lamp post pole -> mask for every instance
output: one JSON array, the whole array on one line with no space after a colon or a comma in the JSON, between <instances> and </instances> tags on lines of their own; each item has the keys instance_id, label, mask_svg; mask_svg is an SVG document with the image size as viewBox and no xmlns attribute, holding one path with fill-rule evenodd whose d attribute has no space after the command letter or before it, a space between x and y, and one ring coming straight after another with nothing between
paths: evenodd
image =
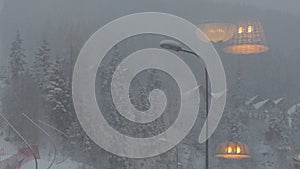
<instances>
[{"instance_id":1,"label":"lamp post pole","mask_svg":"<svg viewBox=\"0 0 300 169\"><path fill-rule=\"evenodd\" d=\"M161 41L160 46L161 48L178 52L182 52L191 54L195 56L199 59L201 59L201 57L196 53L192 51L187 50L182 48L180 44L178 42L171 40L163 40L165 41ZM206 112L206 118L208 117L209 107L209 91L208 72L206 66L203 66L204 71L205 87L205 100L206 104L205 108ZM206 139L205 144L206 148L205 161L205 169L208 169L209 167L209 149L208 130L208 120L206 123Z\"/></svg>"},{"instance_id":2,"label":"lamp post pole","mask_svg":"<svg viewBox=\"0 0 300 169\"><path fill-rule=\"evenodd\" d=\"M209 87L208 80L208 73L206 67L205 68L205 78L206 92L205 96L206 104L206 118L208 118L209 106L209 101L208 97L209 93L208 88ZM208 169L209 167L209 147L208 132L208 121L207 119L206 126L206 141L205 143L206 147L206 151L205 158L206 156L205 168ZM199 57L198 54L197 56Z\"/></svg>"}]
</instances>

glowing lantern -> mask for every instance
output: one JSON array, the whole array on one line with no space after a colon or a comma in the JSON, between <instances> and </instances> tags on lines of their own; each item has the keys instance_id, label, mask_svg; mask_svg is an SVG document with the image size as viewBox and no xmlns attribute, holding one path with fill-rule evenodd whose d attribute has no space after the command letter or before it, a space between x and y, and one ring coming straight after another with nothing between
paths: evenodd
<instances>
[{"instance_id":1,"label":"glowing lantern","mask_svg":"<svg viewBox=\"0 0 300 169\"><path fill-rule=\"evenodd\" d=\"M266 52L270 49L268 48L266 40L263 27L261 23L257 20L249 20L245 21L241 21L238 25L237 31L231 40L226 43L225 45L224 52L234 54L254 54L259 53Z\"/></svg>"},{"instance_id":2,"label":"glowing lantern","mask_svg":"<svg viewBox=\"0 0 300 169\"><path fill-rule=\"evenodd\" d=\"M249 147L247 145L237 142L227 142L219 145L217 149L216 157L220 158L233 159L243 159L252 157L250 155Z\"/></svg>"},{"instance_id":3,"label":"glowing lantern","mask_svg":"<svg viewBox=\"0 0 300 169\"><path fill-rule=\"evenodd\" d=\"M237 29L236 25L231 24L227 23L207 23L199 25L200 30L207 36L210 41L214 42L227 41L232 38ZM200 38L201 37L199 32L197 32L197 36Z\"/></svg>"},{"instance_id":4,"label":"glowing lantern","mask_svg":"<svg viewBox=\"0 0 300 169\"><path fill-rule=\"evenodd\" d=\"M293 157L294 166L294 169L300 169L300 154L296 155Z\"/></svg>"}]
</instances>

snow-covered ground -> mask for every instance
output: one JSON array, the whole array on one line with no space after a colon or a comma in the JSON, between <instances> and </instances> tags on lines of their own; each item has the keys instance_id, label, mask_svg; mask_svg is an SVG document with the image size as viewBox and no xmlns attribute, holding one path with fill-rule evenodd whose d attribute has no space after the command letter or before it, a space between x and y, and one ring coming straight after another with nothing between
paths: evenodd
<instances>
[{"instance_id":1,"label":"snow-covered ground","mask_svg":"<svg viewBox=\"0 0 300 169\"><path fill-rule=\"evenodd\" d=\"M51 168L52 169L81 169L84 164L76 162L77 161L67 160L62 163L56 164L55 162ZM42 159L38 159L38 167L42 169L45 169L50 165L51 161L46 160ZM23 166L22 165L21 169L35 169L35 161L33 160L27 163ZM7 156L2 156L0 161L3 160L4 160L10 157L10 156L5 155ZM84 169L93 169L92 167L85 166L86 168Z\"/></svg>"},{"instance_id":2,"label":"snow-covered ground","mask_svg":"<svg viewBox=\"0 0 300 169\"><path fill-rule=\"evenodd\" d=\"M4 156L0 156L0 161L4 160L10 157L14 154L18 152L17 148L9 143L0 138L0 147L3 148L4 148L5 155ZM80 169L78 168L84 164L80 163L70 160L67 160L62 163L56 164L55 162L51 169ZM45 169L50 165L51 161L51 159L47 160L43 159L39 159L38 161L38 165L40 169ZM21 169L35 169L35 161L33 160L21 167ZM41 156L41 158L46 157L43 152L46 150L40 150ZM92 169L91 167L87 167L84 169ZM57 157L58 159L62 159L63 158Z\"/></svg>"},{"instance_id":3,"label":"snow-covered ground","mask_svg":"<svg viewBox=\"0 0 300 169\"><path fill-rule=\"evenodd\" d=\"M83 164L74 161L68 160L67 160L64 162L59 164L55 164L50 168L53 169L79 169L79 165L80 166ZM50 165L50 162L45 160L41 160L43 159L39 160L38 159L38 164L39 168L45 169L46 168ZM20 168L23 169L34 169L35 167L35 163L34 161L30 161L30 162L26 164L22 167Z\"/></svg>"}]
</instances>

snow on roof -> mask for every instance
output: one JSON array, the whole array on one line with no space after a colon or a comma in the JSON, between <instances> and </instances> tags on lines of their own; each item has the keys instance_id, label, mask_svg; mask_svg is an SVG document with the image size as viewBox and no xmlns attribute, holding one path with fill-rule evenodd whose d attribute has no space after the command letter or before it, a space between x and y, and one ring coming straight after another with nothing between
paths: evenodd
<instances>
[{"instance_id":1,"label":"snow on roof","mask_svg":"<svg viewBox=\"0 0 300 169\"><path fill-rule=\"evenodd\" d=\"M244 103L247 105L251 104L251 102L252 104L254 100L258 98L258 95L255 96L251 98L247 101Z\"/></svg>"},{"instance_id":2,"label":"snow on roof","mask_svg":"<svg viewBox=\"0 0 300 169\"><path fill-rule=\"evenodd\" d=\"M266 100L259 102L255 104L254 105L255 109L258 110L259 109L267 103L270 99L266 99Z\"/></svg>"},{"instance_id":3,"label":"snow on roof","mask_svg":"<svg viewBox=\"0 0 300 169\"><path fill-rule=\"evenodd\" d=\"M284 100L284 98L282 97L273 101L275 104L278 104Z\"/></svg>"},{"instance_id":4,"label":"snow on roof","mask_svg":"<svg viewBox=\"0 0 300 169\"><path fill-rule=\"evenodd\" d=\"M298 110L296 109L300 107L300 103L294 105L286 112L290 115L297 113L296 111Z\"/></svg>"}]
</instances>

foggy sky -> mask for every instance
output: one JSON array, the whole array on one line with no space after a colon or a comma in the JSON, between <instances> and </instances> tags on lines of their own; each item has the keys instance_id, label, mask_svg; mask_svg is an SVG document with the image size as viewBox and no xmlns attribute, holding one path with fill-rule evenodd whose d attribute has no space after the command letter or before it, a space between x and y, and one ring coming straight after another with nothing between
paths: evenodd
<instances>
[{"instance_id":1,"label":"foggy sky","mask_svg":"<svg viewBox=\"0 0 300 169\"><path fill-rule=\"evenodd\" d=\"M4 0L3 8L0 14L0 57L1 65L7 64L8 55L11 42L14 40L17 29L21 32L24 43L29 60L43 39L49 40L54 54L60 55L65 52L65 45L68 40L68 35L72 34L80 37L74 37L74 41L78 43L78 50L89 37L98 29L105 24L119 17L137 12L154 11L174 14L190 21L195 24L199 24L205 21L210 20L237 21L241 18L248 17L260 18L265 28L267 39L271 49L270 56L256 56L240 58L244 84L255 91L254 95L260 94L264 98L270 97L273 98L286 97L289 101L289 105L300 101L300 96L297 91L300 91L300 78L298 76L300 69L300 56L288 53L299 49L300 45L299 41L300 19L299 0L199 0ZM223 58L223 61L229 84L235 84L238 59L237 57Z\"/></svg>"}]
</instances>

